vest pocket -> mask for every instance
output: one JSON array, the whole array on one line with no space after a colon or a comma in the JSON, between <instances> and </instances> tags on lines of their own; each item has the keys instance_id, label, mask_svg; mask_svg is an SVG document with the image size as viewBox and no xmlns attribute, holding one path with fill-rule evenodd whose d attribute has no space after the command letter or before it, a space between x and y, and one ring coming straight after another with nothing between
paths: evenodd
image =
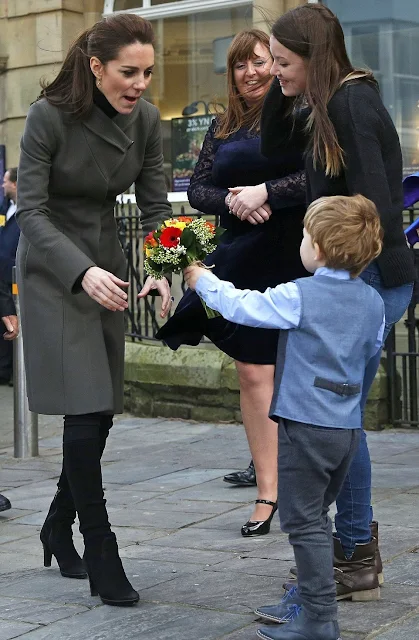
<instances>
[{"instance_id":1,"label":"vest pocket","mask_svg":"<svg viewBox=\"0 0 419 640\"><path fill-rule=\"evenodd\" d=\"M328 390L339 395L344 396L350 396L359 394L361 390L361 385L359 384L339 383L331 381L327 379L316 376L314 380L314 386L323 389Z\"/></svg>"}]
</instances>

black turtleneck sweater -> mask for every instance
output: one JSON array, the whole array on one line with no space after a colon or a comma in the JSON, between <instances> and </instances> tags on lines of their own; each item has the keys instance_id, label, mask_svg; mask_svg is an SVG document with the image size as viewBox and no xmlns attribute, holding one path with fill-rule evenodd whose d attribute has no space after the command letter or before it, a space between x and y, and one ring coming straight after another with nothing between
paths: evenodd
<instances>
[{"instance_id":1,"label":"black turtleneck sweater","mask_svg":"<svg viewBox=\"0 0 419 640\"><path fill-rule=\"evenodd\" d=\"M104 112L108 117L112 119L119 113L109 102L103 93L94 85L93 92L93 100L94 104Z\"/></svg>"},{"instance_id":2,"label":"black turtleneck sweater","mask_svg":"<svg viewBox=\"0 0 419 640\"><path fill-rule=\"evenodd\" d=\"M402 156L398 136L391 118L383 104L377 88L372 83L365 81L345 82L336 92L328 104L328 114L335 128L339 143L344 152L345 165L339 176L328 177L322 167L314 167L312 154L309 149L306 156L307 204L322 196L362 194L374 202L379 213L384 233L384 246L377 262L385 287L395 287L415 280L415 271L412 252L408 248L403 230ZM277 154L280 146L289 144L291 128L295 125L294 134L301 137L308 111L295 123L291 117L285 115L290 103L283 95L278 81L274 80L265 100L261 121L261 137L262 153L268 157Z\"/></svg>"}]
</instances>

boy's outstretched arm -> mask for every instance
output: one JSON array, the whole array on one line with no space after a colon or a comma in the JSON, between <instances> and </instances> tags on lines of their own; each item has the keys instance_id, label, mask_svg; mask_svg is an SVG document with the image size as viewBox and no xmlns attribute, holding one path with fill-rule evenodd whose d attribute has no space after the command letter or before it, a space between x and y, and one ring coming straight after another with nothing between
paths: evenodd
<instances>
[{"instance_id":1,"label":"boy's outstretched arm","mask_svg":"<svg viewBox=\"0 0 419 640\"><path fill-rule=\"evenodd\" d=\"M195 290L211 309L218 311L227 320L252 327L276 329L290 329L298 327L301 313L301 303L299 290L296 284L292 282L279 285L274 288L269 288L264 292L236 289L233 284L219 279L207 269L195 266L191 266L184 270L185 281L190 288Z\"/></svg>"}]
</instances>

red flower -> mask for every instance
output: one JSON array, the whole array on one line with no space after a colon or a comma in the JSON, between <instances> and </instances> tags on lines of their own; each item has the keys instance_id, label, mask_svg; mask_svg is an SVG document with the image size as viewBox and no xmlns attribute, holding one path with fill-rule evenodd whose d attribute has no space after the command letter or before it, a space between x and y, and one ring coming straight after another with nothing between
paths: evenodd
<instances>
[{"instance_id":1,"label":"red flower","mask_svg":"<svg viewBox=\"0 0 419 640\"><path fill-rule=\"evenodd\" d=\"M179 243L179 239L182 233L182 230L174 227L166 227L162 232L160 236L160 242L164 247L169 248L176 247Z\"/></svg>"}]
</instances>

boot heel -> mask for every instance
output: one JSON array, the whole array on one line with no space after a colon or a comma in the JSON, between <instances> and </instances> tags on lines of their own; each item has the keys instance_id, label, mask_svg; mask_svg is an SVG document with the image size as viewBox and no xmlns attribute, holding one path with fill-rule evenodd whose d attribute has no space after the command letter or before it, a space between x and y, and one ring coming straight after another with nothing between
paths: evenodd
<instances>
[{"instance_id":1,"label":"boot heel","mask_svg":"<svg viewBox=\"0 0 419 640\"><path fill-rule=\"evenodd\" d=\"M353 602L364 602L375 601L380 600L381 596L379 587L369 590L353 592L351 598Z\"/></svg>"},{"instance_id":2,"label":"boot heel","mask_svg":"<svg viewBox=\"0 0 419 640\"><path fill-rule=\"evenodd\" d=\"M384 583L384 576L383 572L379 573L378 574L378 578L379 584L381 587Z\"/></svg>"},{"instance_id":3,"label":"boot heel","mask_svg":"<svg viewBox=\"0 0 419 640\"><path fill-rule=\"evenodd\" d=\"M48 546L44 543L43 542L44 560L44 567L51 567L52 553Z\"/></svg>"},{"instance_id":4,"label":"boot heel","mask_svg":"<svg viewBox=\"0 0 419 640\"><path fill-rule=\"evenodd\" d=\"M90 575L89 576L89 581L91 596L98 596L98 592Z\"/></svg>"}]
</instances>

